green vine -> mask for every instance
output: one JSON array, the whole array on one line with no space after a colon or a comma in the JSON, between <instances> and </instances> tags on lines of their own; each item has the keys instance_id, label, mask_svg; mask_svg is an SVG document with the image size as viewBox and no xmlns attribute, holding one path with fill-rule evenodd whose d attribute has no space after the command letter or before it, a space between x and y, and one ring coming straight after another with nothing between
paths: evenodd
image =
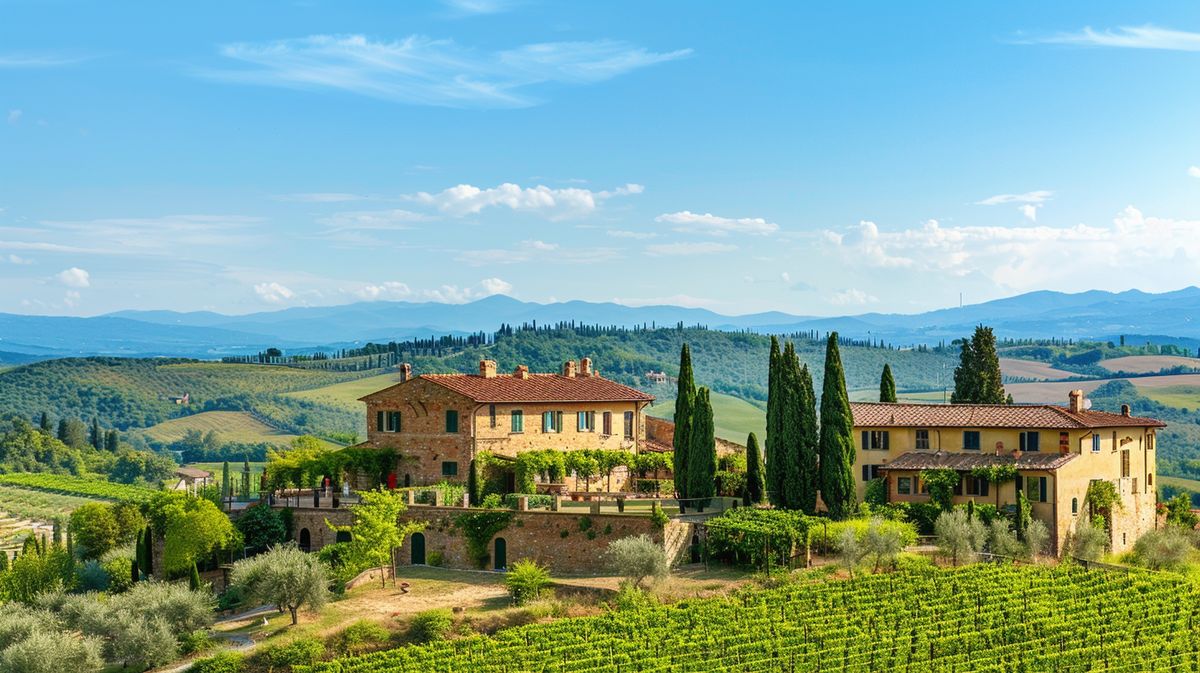
<instances>
[{"instance_id":1,"label":"green vine","mask_svg":"<svg viewBox=\"0 0 1200 673\"><path fill-rule=\"evenodd\" d=\"M953 490L961 481L960 475L956 471L948 469L929 469L921 471L920 476L921 480L927 485L931 501L936 504L944 511L951 509L953 505Z\"/></svg>"},{"instance_id":2,"label":"green vine","mask_svg":"<svg viewBox=\"0 0 1200 673\"><path fill-rule=\"evenodd\" d=\"M468 554L479 568L485 568L490 559L489 544L494 536L509 526L514 516L513 512L504 510L486 510L477 512L470 512L459 515L455 520L455 525L463 531L466 538Z\"/></svg>"},{"instance_id":3,"label":"green vine","mask_svg":"<svg viewBox=\"0 0 1200 673\"><path fill-rule=\"evenodd\" d=\"M1085 504L1095 516L1094 518L1104 521L1106 529L1109 526L1106 514L1110 516L1113 508L1124 509L1115 485L1112 481L1102 480L1093 480L1089 484L1085 497Z\"/></svg>"}]
</instances>

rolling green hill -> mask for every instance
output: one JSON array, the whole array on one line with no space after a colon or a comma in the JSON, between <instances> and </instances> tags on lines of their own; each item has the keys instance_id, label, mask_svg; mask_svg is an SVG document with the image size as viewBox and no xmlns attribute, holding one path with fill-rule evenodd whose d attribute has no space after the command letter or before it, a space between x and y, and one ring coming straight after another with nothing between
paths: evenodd
<instances>
[{"instance_id":1,"label":"rolling green hill","mask_svg":"<svg viewBox=\"0 0 1200 673\"><path fill-rule=\"evenodd\" d=\"M142 433L149 439L166 445L183 438L190 429L203 433L216 432L222 442L234 442L244 444L257 444L262 443L286 446L299 435L286 433L260 420L248 412L226 411L208 411L168 420L145 429Z\"/></svg>"},{"instance_id":2,"label":"rolling green hill","mask_svg":"<svg viewBox=\"0 0 1200 673\"><path fill-rule=\"evenodd\" d=\"M713 409L716 437L744 445L750 432L755 432L761 444L765 438L766 417L764 407L739 398L719 393L712 393L711 398ZM649 415L673 420L674 410L674 399L658 400L658 401L646 410Z\"/></svg>"}]
</instances>

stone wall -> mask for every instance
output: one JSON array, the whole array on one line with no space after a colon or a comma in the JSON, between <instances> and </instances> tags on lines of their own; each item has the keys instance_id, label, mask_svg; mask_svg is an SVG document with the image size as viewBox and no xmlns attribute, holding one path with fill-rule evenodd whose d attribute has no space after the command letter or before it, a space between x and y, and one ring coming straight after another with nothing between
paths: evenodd
<instances>
[{"instance_id":1,"label":"stone wall","mask_svg":"<svg viewBox=\"0 0 1200 673\"><path fill-rule=\"evenodd\" d=\"M434 484L444 479L451 481L466 481L473 452L473 444L471 436L471 420L478 405L471 400L425 379L416 378L374 394L367 403L368 446L393 448L401 455L396 471L398 486ZM376 426L379 411L399 411L401 415L401 431L387 433ZM458 432L446 433L446 411L458 411ZM444 475L445 463L454 463L455 476Z\"/></svg>"},{"instance_id":2,"label":"stone wall","mask_svg":"<svg viewBox=\"0 0 1200 673\"><path fill-rule=\"evenodd\" d=\"M665 547L669 558L677 562L686 562L692 534L692 524L672 520L661 530L644 515L600 514L586 515L545 511L486 510L414 505L402 516L401 521L418 521L427 524L423 536L426 564L432 564L440 558L440 566L461 569L477 569L478 565L469 557L466 535L455 523L464 512L503 511L512 513L510 524L490 539L488 545L489 559L484 569L494 570L498 538L504 540L506 567L522 559L532 559L548 567L552 573L581 574L605 573L603 554L610 542L622 538L644 534ZM298 540L302 530L309 530L310 549L315 551L335 540L325 520L341 526L350 522L350 512L344 509L295 509L293 513L294 534ZM397 565L412 565L415 547L420 545L411 536L397 552Z\"/></svg>"}]
</instances>

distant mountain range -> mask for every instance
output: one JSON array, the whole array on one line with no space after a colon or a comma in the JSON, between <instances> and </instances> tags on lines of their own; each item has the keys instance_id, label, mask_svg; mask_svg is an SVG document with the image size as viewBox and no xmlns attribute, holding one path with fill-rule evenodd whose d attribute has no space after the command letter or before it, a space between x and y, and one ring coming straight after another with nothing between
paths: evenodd
<instances>
[{"instance_id":1,"label":"distant mountain range","mask_svg":"<svg viewBox=\"0 0 1200 673\"><path fill-rule=\"evenodd\" d=\"M1157 294L1134 290L1118 293L1091 291L1073 294L1040 291L973 305L914 314L871 313L841 317L800 316L775 311L730 317L704 309L666 305L631 307L613 303L576 301L542 304L497 295L466 304L395 302L364 302L328 307L303 307L233 316L211 312L125 311L89 318L33 316L0 314L0 363L17 363L25 360L76 355L172 356L207 358L250 353L272 345L290 351L340 347L368 341L384 341L495 330L500 324L553 323L561 321L620 326L698 324L717 329L780 333L836 330L846 336L881 339L895 345L930 344L963 336L979 323L991 325L1000 337L1114 338L1124 334L1138 341L1175 342L1195 348L1200 342L1200 288L1190 287L1176 291Z\"/></svg>"}]
</instances>

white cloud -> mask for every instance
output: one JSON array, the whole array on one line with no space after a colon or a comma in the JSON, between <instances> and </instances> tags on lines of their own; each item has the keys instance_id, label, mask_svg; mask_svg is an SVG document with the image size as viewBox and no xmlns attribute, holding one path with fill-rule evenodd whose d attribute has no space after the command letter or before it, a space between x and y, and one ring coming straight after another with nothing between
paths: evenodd
<instances>
[{"instance_id":1,"label":"white cloud","mask_svg":"<svg viewBox=\"0 0 1200 673\"><path fill-rule=\"evenodd\" d=\"M26 258L21 257L15 254L10 254L5 258L8 263L19 265L29 265L33 264L33 260Z\"/></svg>"},{"instance_id":2,"label":"white cloud","mask_svg":"<svg viewBox=\"0 0 1200 673\"><path fill-rule=\"evenodd\" d=\"M382 300L395 300L406 299L412 296L413 292L407 284L395 281L388 281L378 284L368 284L354 290L354 294L361 299L369 301Z\"/></svg>"},{"instance_id":3,"label":"white cloud","mask_svg":"<svg viewBox=\"0 0 1200 673\"><path fill-rule=\"evenodd\" d=\"M607 261L615 257L617 252L614 248L594 247L584 249L562 248L557 244L538 240L526 240L511 248L500 248L465 250L459 252L454 260L474 266L480 266L498 264L516 264L534 261L577 264Z\"/></svg>"},{"instance_id":4,"label":"white cloud","mask_svg":"<svg viewBox=\"0 0 1200 673\"><path fill-rule=\"evenodd\" d=\"M63 301L66 306L72 308L77 307L81 299L81 294L77 291L73 290L69 290L65 292Z\"/></svg>"},{"instance_id":5,"label":"white cloud","mask_svg":"<svg viewBox=\"0 0 1200 673\"><path fill-rule=\"evenodd\" d=\"M843 291L837 292L829 297L829 303L839 306L866 305L865 304L877 302L878 298L854 287Z\"/></svg>"},{"instance_id":6,"label":"white cloud","mask_svg":"<svg viewBox=\"0 0 1200 673\"><path fill-rule=\"evenodd\" d=\"M656 222L680 225L675 231L700 233L714 235L726 235L733 233L768 235L778 231L779 226L762 218L732 218L717 216L710 213L701 214L685 211L663 214L655 218Z\"/></svg>"},{"instance_id":7,"label":"white cloud","mask_svg":"<svg viewBox=\"0 0 1200 673\"><path fill-rule=\"evenodd\" d=\"M503 294L510 294L513 289L512 284L499 278L492 277L484 279L480 283L483 289L488 295Z\"/></svg>"},{"instance_id":8,"label":"white cloud","mask_svg":"<svg viewBox=\"0 0 1200 673\"><path fill-rule=\"evenodd\" d=\"M73 56L64 54L42 53L10 53L8 54L0 54L0 69L50 68L76 64L87 60L91 57L83 56Z\"/></svg>"},{"instance_id":9,"label":"white cloud","mask_svg":"<svg viewBox=\"0 0 1200 673\"><path fill-rule=\"evenodd\" d=\"M1018 194L1001 194L992 196L975 203L975 205L981 205L990 206L1015 203L1020 204L1042 204L1051 199L1054 195L1054 191L1044 190L1039 190Z\"/></svg>"},{"instance_id":10,"label":"white cloud","mask_svg":"<svg viewBox=\"0 0 1200 673\"><path fill-rule=\"evenodd\" d=\"M586 215L595 211L599 203L614 197L641 194L645 187L635 184L628 184L612 190L595 191L581 188L551 188L544 185L524 188L514 183L505 183L493 188L481 188L463 183L434 194L421 192L405 197L415 202L430 206L447 215L458 217L476 214L489 207L504 207L517 212L536 214L553 220Z\"/></svg>"},{"instance_id":11,"label":"white cloud","mask_svg":"<svg viewBox=\"0 0 1200 673\"><path fill-rule=\"evenodd\" d=\"M57 275L59 282L68 287L75 288L86 288L90 286L90 275L86 270L76 267L71 267L60 272Z\"/></svg>"},{"instance_id":12,"label":"white cloud","mask_svg":"<svg viewBox=\"0 0 1200 673\"><path fill-rule=\"evenodd\" d=\"M1032 222L1036 222L1037 215L1037 211L1041 204L1023 204L1017 207L1018 209L1026 219Z\"/></svg>"},{"instance_id":13,"label":"white cloud","mask_svg":"<svg viewBox=\"0 0 1200 673\"><path fill-rule=\"evenodd\" d=\"M14 125L18 123L23 114L23 111L19 109L10 109L7 115L7 122Z\"/></svg>"},{"instance_id":14,"label":"white cloud","mask_svg":"<svg viewBox=\"0 0 1200 673\"><path fill-rule=\"evenodd\" d=\"M658 244L646 246L645 253L652 256L687 256L719 253L737 250L735 245L712 242L685 242L683 243Z\"/></svg>"},{"instance_id":15,"label":"white cloud","mask_svg":"<svg viewBox=\"0 0 1200 673\"><path fill-rule=\"evenodd\" d=\"M1148 25L1137 27L1122 27L1100 31L1087 27L1075 32L1063 32L1049 36L1018 40L1025 43L1055 44L1099 47L1146 49L1200 52L1200 33L1175 30Z\"/></svg>"},{"instance_id":16,"label":"white cloud","mask_svg":"<svg viewBox=\"0 0 1200 673\"><path fill-rule=\"evenodd\" d=\"M1196 178L1200 178L1200 166L1191 166L1188 170L1188 175Z\"/></svg>"},{"instance_id":17,"label":"white cloud","mask_svg":"<svg viewBox=\"0 0 1200 673\"><path fill-rule=\"evenodd\" d=\"M272 282L274 281L256 284L253 289L259 299L267 303L278 304L283 303L293 298L295 294L291 289L277 282Z\"/></svg>"},{"instance_id":18,"label":"white cloud","mask_svg":"<svg viewBox=\"0 0 1200 673\"><path fill-rule=\"evenodd\" d=\"M278 201L290 202L313 203L333 203L355 201L368 199L369 197L362 195L350 193L330 192L315 192L311 193L297 193L278 195L272 198Z\"/></svg>"},{"instance_id":19,"label":"white cloud","mask_svg":"<svg viewBox=\"0 0 1200 673\"><path fill-rule=\"evenodd\" d=\"M381 230L408 229L412 223L424 221L428 219L425 215L402 209L390 209L386 210L340 212L318 219L318 223L326 225L335 230L360 230L364 229Z\"/></svg>"},{"instance_id":20,"label":"white cloud","mask_svg":"<svg viewBox=\"0 0 1200 673\"><path fill-rule=\"evenodd\" d=\"M219 54L248 66L241 69L202 70L199 75L224 81L301 89L338 90L400 103L456 107L524 107L541 102L525 91L535 85L547 83L589 84L608 80L634 70L691 55L690 49L658 53L620 41L607 40L531 44L508 50L482 53L445 40L413 35L398 41L376 41L361 35L314 35L309 37L268 42L225 44Z\"/></svg>"},{"instance_id":21,"label":"white cloud","mask_svg":"<svg viewBox=\"0 0 1200 673\"><path fill-rule=\"evenodd\" d=\"M913 279L926 284L936 282L936 278L951 279L977 274L1002 287L1018 291L1052 287L1065 290L1098 289L1127 289L1132 272L1143 289L1160 291L1179 287L1179 278L1195 277L1200 271L1200 222L1146 216L1132 205L1117 215L1109 226L1076 225L1068 228L1033 224L1011 227L989 226L944 226L932 219L920 227L884 232L872 223L864 222L845 234L825 231L824 244L832 251L841 255L847 264L896 270L897 274L914 274Z\"/></svg>"},{"instance_id":22,"label":"white cloud","mask_svg":"<svg viewBox=\"0 0 1200 673\"><path fill-rule=\"evenodd\" d=\"M638 240L643 240L653 238L657 236L657 234L652 232L641 232L625 230L609 230L605 233L609 236L616 238L622 238Z\"/></svg>"}]
</instances>

